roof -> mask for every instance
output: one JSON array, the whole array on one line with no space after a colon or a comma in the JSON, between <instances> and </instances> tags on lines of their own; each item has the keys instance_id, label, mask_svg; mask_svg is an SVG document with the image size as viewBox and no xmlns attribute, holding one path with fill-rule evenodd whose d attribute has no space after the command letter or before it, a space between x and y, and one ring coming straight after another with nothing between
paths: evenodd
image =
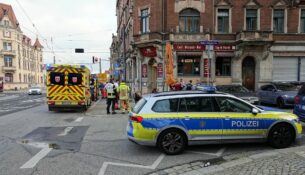
<instances>
[{"instance_id":1,"label":"roof","mask_svg":"<svg viewBox=\"0 0 305 175\"><path fill-rule=\"evenodd\" d=\"M5 10L7 14L9 19L12 23L15 28L18 28L19 26L19 24L15 15L12 7L11 6L11 5L0 3L0 20L2 20L5 14L4 15Z\"/></svg>"},{"instance_id":2,"label":"roof","mask_svg":"<svg viewBox=\"0 0 305 175\"><path fill-rule=\"evenodd\" d=\"M216 92L212 92L196 91L167 91L169 92L165 92L150 94L151 97L157 97L170 96L185 95L189 95L200 94L198 95L205 94L223 94L225 93Z\"/></svg>"},{"instance_id":3,"label":"roof","mask_svg":"<svg viewBox=\"0 0 305 175\"><path fill-rule=\"evenodd\" d=\"M37 37L36 40L33 46L36 48L44 48L39 41Z\"/></svg>"}]
</instances>

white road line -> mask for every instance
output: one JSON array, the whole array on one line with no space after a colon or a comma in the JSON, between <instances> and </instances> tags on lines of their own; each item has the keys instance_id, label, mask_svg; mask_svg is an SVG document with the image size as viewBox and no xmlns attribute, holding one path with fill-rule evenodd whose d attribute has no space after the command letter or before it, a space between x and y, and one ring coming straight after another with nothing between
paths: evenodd
<instances>
[{"instance_id":1,"label":"white road line","mask_svg":"<svg viewBox=\"0 0 305 175\"><path fill-rule=\"evenodd\" d=\"M201 154L214 156L219 157L221 157L225 150L226 150L225 146L224 148L221 148L221 149L216 152L218 153L213 153L203 152L191 151L187 151L188 153Z\"/></svg>"},{"instance_id":2,"label":"white road line","mask_svg":"<svg viewBox=\"0 0 305 175\"><path fill-rule=\"evenodd\" d=\"M73 128L74 127L66 127L62 133L58 134L58 136L64 136L68 134Z\"/></svg>"},{"instance_id":3,"label":"white road line","mask_svg":"<svg viewBox=\"0 0 305 175\"><path fill-rule=\"evenodd\" d=\"M99 175L104 175L108 166L111 165L115 166L130 167L137 168L148 169L152 169L152 170L156 169L163 159L164 159L165 155L163 154L158 157L158 158L152 165L148 166L136 164L128 164L122 163L108 162L104 162L98 174Z\"/></svg>"},{"instance_id":4,"label":"white road line","mask_svg":"<svg viewBox=\"0 0 305 175\"><path fill-rule=\"evenodd\" d=\"M52 151L52 148L47 147L45 148L44 148L33 157L23 165L19 168L23 169L27 169L35 167L38 162L43 158L51 151Z\"/></svg>"},{"instance_id":5,"label":"white road line","mask_svg":"<svg viewBox=\"0 0 305 175\"><path fill-rule=\"evenodd\" d=\"M81 122L84 118L85 117L81 117L77 118L74 122Z\"/></svg>"}]
</instances>

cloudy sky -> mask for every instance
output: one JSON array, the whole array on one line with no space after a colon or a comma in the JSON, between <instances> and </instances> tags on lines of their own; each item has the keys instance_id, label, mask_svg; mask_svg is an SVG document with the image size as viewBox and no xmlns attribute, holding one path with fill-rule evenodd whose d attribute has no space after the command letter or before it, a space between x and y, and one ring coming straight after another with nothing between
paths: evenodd
<instances>
[{"instance_id":1,"label":"cloudy sky","mask_svg":"<svg viewBox=\"0 0 305 175\"><path fill-rule=\"evenodd\" d=\"M116 0L1 0L1 2L12 5L16 16L21 26L22 31L34 41L38 32L38 36L45 48L44 59L44 63L52 63L54 54L52 52L52 46L55 53L56 62L60 64L73 63L92 63L92 55L104 59L108 59L110 56L109 49L112 37L112 33L116 33L116 23L115 8ZM87 53L81 54L74 53L74 48L84 48ZM99 71L98 65L87 64L95 73ZM109 68L109 61L102 61L102 69L105 70ZM33 27L33 22L36 27Z\"/></svg>"}]
</instances>

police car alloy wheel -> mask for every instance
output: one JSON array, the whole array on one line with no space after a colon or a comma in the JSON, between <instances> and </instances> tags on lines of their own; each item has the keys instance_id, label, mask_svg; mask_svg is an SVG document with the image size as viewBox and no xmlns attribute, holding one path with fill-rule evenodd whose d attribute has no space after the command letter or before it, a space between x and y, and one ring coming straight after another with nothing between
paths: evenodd
<instances>
[{"instance_id":1,"label":"police car alloy wheel","mask_svg":"<svg viewBox=\"0 0 305 175\"><path fill-rule=\"evenodd\" d=\"M157 143L159 148L164 152L167 154L171 155L175 155L180 153L183 152L187 144L187 139L185 135L185 134L178 130L174 129L170 129L161 133L161 135L160 135Z\"/></svg>"},{"instance_id":2,"label":"police car alloy wheel","mask_svg":"<svg viewBox=\"0 0 305 175\"><path fill-rule=\"evenodd\" d=\"M289 146L293 143L295 136L294 130L291 125L290 127L288 124L281 123L276 125L270 130L269 137L269 143L270 143L272 147L277 148L285 148Z\"/></svg>"}]
</instances>

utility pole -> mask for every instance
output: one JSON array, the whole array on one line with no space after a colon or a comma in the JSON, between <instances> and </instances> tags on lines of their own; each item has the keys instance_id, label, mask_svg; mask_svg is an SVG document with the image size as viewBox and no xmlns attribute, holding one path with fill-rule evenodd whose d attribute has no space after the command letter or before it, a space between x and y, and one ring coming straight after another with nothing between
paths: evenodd
<instances>
[{"instance_id":1,"label":"utility pole","mask_svg":"<svg viewBox=\"0 0 305 175\"><path fill-rule=\"evenodd\" d=\"M102 59L100 57L99 60L99 72L102 73L102 67L101 63Z\"/></svg>"}]
</instances>

